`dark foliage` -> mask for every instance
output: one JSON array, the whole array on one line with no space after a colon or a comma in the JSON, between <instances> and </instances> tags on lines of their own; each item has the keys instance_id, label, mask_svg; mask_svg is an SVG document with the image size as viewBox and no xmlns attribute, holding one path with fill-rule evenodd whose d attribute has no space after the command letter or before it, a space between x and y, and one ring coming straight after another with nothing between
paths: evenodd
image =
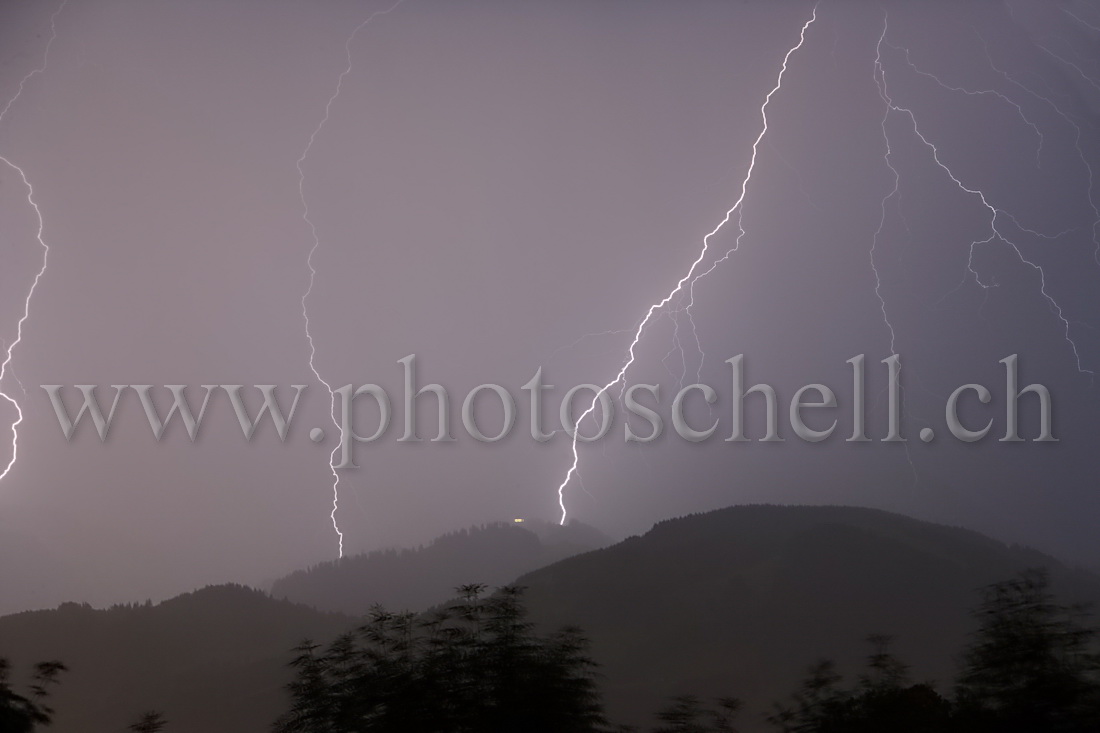
<instances>
[{"instance_id":1,"label":"dark foliage","mask_svg":"<svg viewBox=\"0 0 1100 733\"><path fill-rule=\"evenodd\" d=\"M966 652L953 701L944 698L929 684L908 684L905 666L888 651L888 637L870 637L876 651L868 659L868 670L855 689L841 689L841 678L829 660L816 664L788 705L778 705L769 720L785 733L870 733L883 730L896 733L1094 733L1100 729L1100 659L1093 649L1097 630L1082 623L1084 608L1056 604L1045 571L1029 570L1010 580L994 584L984 589L982 604L973 612L980 625Z\"/></svg>"},{"instance_id":2,"label":"dark foliage","mask_svg":"<svg viewBox=\"0 0 1100 733\"><path fill-rule=\"evenodd\" d=\"M822 661L812 666L800 689L793 695L791 704L779 704L769 721L786 733L879 733L886 730L895 733L940 733L948 729L951 705L928 684L909 684L906 666L889 652L889 637L872 635L869 640L875 649L868 659L868 669L854 689L840 689L841 678L830 661Z\"/></svg>"},{"instance_id":3,"label":"dark foliage","mask_svg":"<svg viewBox=\"0 0 1100 733\"><path fill-rule=\"evenodd\" d=\"M276 724L277 733L501 733L520 730L532 733L608 731L583 635L572 628L540 637L526 619L520 589L510 586L483 598L484 585L462 586L462 600L444 611L421 617L375 609L368 624L324 649L303 644L294 663L298 677L291 686L294 707ZM1097 631L1083 624L1084 609L1056 604L1043 571L1027 571L1010 580L988 586L974 615L980 624L965 655L953 701L943 697L931 683L911 683L907 666L891 652L889 636L870 636L871 649L865 671L851 688L842 686L842 677L828 659L815 664L788 703L777 704L768 721L785 733L1089 733L1100 731L1100 657L1092 650ZM726 697L709 706L693 695L676 696L657 715L659 723L652 733L737 733L733 723L742 703Z\"/></svg>"},{"instance_id":4,"label":"dark foliage","mask_svg":"<svg viewBox=\"0 0 1100 733\"><path fill-rule=\"evenodd\" d=\"M29 733L39 726L48 726L52 721L53 711L46 702L51 688L56 683L61 672L65 671L65 665L56 661L44 662L36 664L27 695L17 693L10 683L11 666L7 659L0 659L0 730L4 733Z\"/></svg>"},{"instance_id":5,"label":"dark foliage","mask_svg":"<svg viewBox=\"0 0 1100 733\"><path fill-rule=\"evenodd\" d=\"M674 697L666 708L658 712L657 716L661 724L653 733L737 733L737 729L733 726L733 721L743 704L735 698L722 698L716 701L716 707L707 707L697 697L690 695Z\"/></svg>"},{"instance_id":6,"label":"dark foliage","mask_svg":"<svg viewBox=\"0 0 1100 733\"><path fill-rule=\"evenodd\" d=\"M1100 658L1095 652L1096 629L1084 624L1085 608L1058 604L1050 591L1046 571L1034 570L987 588L976 614L981 626L965 655L956 693L959 719L969 731L1007 733L1042 731L1046 733L1081 733L1100 731Z\"/></svg>"},{"instance_id":7,"label":"dark foliage","mask_svg":"<svg viewBox=\"0 0 1100 733\"><path fill-rule=\"evenodd\" d=\"M490 596L483 596L484 585L460 587L461 601L442 611L423 617L376 608L365 625L322 650L310 643L302 645L294 662L298 677L291 685L292 709L275 724L278 733L503 733L522 730L528 733L579 733L603 730L603 715L594 679L594 664L587 655L587 642L578 630L569 628L541 637L526 620L519 587L507 587Z\"/></svg>"},{"instance_id":8,"label":"dark foliage","mask_svg":"<svg viewBox=\"0 0 1100 733\"><path fill-rule=\"evenodd\" d=\"M158 733L163 730L167 722L163 714L156 711L150 711L145 713L134 723L130 725L128 729L134 733Z\"/></svg>"}]
</instances>

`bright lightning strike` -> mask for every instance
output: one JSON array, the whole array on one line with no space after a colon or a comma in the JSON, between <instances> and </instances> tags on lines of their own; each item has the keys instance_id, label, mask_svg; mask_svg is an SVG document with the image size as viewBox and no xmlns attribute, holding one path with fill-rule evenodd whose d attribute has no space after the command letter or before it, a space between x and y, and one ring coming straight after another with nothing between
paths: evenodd
<instances>
[{"instance_id":1,"label":"bright lightning strike","mask_svg":"<svg viewBox=\"0 0 1100 733\"><path fill-rule=\"evenodd\" d=\"M0 161L18 174L27 192L26 200L34 211L37 222L36 240L43 250L41 265L33 279L24 301L22 313L17 323L16 337L6 348L3 361L0 365L0 384L1 386L12 362L14 350L22 340L23 328L30 315L31 300L40 281L46 271L48 263L49 247L44 239L44 219L40 208L34 197L34 189L23 168L1 154ZM68 0L64 0L53 13L50 20L51 35L46 44L42 64L29 72L21 79L16 92L0 110L0 123L25 90L26 86L32 78L45 72L48 66L50 50L56 37L56 21L58 16L64 9ZM23 413L17 400L2 390L0 385L0 397L12 405L18 416L11 426L12 436L12 447L10 459L0 474L0 480L6 477L16 463L18 455L18 427L23 421Z\"/></svg>"},{"instance_id":2,"label":"bright lightning strike","mask_svg":"<svg viewBox=\"0 0 1100 733\"><path fill-rule=\"evenodd\" d=\"M651 305L635 330L633 339L628 349L628 357L612 381L603 386L594 396L591 404L575 423L571 443L572 462L558 490L559 506L561 510L560 524L564 525L568 516L564 498L565 489L578 470L579 456L577 449L579 427L585 418L595 410L601 396L621 381L636 358L635 350L646 327L651 321L655 313L662 309L683 292L686 285L690 295L696 282L714 270L717 265L729 258L739 245L745 231L743 227L741 210L756 163L758 147L768 130L767 108L773 96L781 87L790 57L804 45L807 30L817 18L817 6L815 5L810 19L802 25L798 43L786 52L775 85L767 94L761 108L762 128L752 145L752 154L745 176L742 181L740 195L722 219L703 239L701 251L686 273L663 299ZM739 231L734 247L699 275L695 273L708 253L710 240L732 219L736 211Z\"/></svg>"},{"instance_id":3,"label":"bright lightning strike","mask_svg":"<svg viewBox=\"0 0 1100 733\"><path fill-rule=\"evenodd\" d=\"M4 360L0 365L0 383L2 383L13 357L13 351L22 339L23 326L29 317L31 300L36 289L47 268L49 247L43 239L44 221L39 205L34 199L34 190L23 169L0 154L0 161L16 171L20 177L27 191L27 201L34 210L37 220L36 240L44 251L40 268L36 273L25 298L22 314L17 323L17 336L7 347ZM23 413L17 400L5 392L0 391L0 396L14 407L17 413L17 418L12 424L12 447L10 459L0 474L0 481L11 471L17 460L18 452L18 426L23 422Z\"/></svg>"},{"instance_id":4,"label":"bright lightning strike","mask_svg":"<svg viewBox=\"0 0 1100 733\"><path fill-rule=\"evenodd\" d=\"M343 428L336 415L336 395L330 383L323 378L315 365L316 349L310 326L310 320L307 301L312 292L317 272L312 260L321 244L317 228L311 217L305 190L305 163L317 137L328 122L332 108L341 93L344 80L353 71L353 64L351 46L360 32L375 18L390 13L405 1L399 1L387 9L373 12L354 28L344 44L346 65L337 78L335 89L325 105L323 116L312 132L304 149L296 163L299 196L302 209L302 218L309 228L313 241L305 262L310 272L308 286L301 299L304 328L309 348L309 366L315 377L330 394L330 416L343 439ZM333 477L332 490L332 509L329 516L338 539L338 557L342 558L344 553L344 535L339 526L336 516L339 506L339 485L340 477L335 466L335 456L339 449L339 442L329 455L329 466Z\"/></svg>"}]
</instances>

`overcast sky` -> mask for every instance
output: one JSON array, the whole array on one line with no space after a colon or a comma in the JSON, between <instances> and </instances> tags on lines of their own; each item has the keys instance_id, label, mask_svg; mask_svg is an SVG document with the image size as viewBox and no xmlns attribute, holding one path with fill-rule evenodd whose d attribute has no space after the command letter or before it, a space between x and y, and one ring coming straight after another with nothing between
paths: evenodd
<instances>
[{"instance_id":1,"label":"overcast sky","mask_svg":"<svg viewBox=\"0 0 1100 733\"><path fill-rule=\"evenodd\" d=\"M318 370L331 385L382 383L400 408L401 358L416 353L421 380L451 389L455 443L400 444L401 411L385 440L358 448L359 469L342 472L339 520L348 553L419 542L473 523L522 517L558 520L557 488L572 458L568 438L532 442L523 385L543 367L549 427L568 386L610 381L622 366L637 322L675 286L740 194L762 125L761 108L814 6L804 2L460 2L408 0L362 27L350 43L352 66L334 99L351 31L386 2L72 0L58 13L49 60L0 121L0 153L28 174L51 253L3 387L23 405L18 462L0 484L0 611L77 599L100 603L161 597L214 581L260 582L336 555L327 453L335 445L325 389L312 374L301 309L313 239L299 196L299 158L306 200L320 243L309 309ZM694 287L693 324L662 309L642 336L628 382L659 383L665 412L678 386L701 378L719 391L716 438L691 445L671 434L648 446L624 446L621 419L605 442L580 448L580 479L566 487L569 515L621 538L666 517L744 502L860 504L965 526L1097 566L1099 399L1091 372L1100 370L1100 282L1092 169L1100 170L1100 5L1082 2L821 3L771 102L744 200L740 249ZM268 424L246 444L224 394L212 398L207 425L194 445L177 423L156 443L134 393L127 394L105 445L86 427L67 444L41 384L104 384L181 384L208 384L309 384L285 445ZM34 213L15 168L0 166L0 338L11 343L30 282L41 263ZM5 2L0 20L0 103L43 61L55 2ZM782 443L728 443L729 357L745 353L749 384L765 380L779 391ZM1004 432L1004 356L1019 354L1023 384L1040 381L1053 393L1056 443L998 443ZM477 444L456 419L465 393L486 381L507 386L521 403L516 435L495 445ZM814 381L832 386L840 404L837 435L813 446L793 439L785 409L796 388ZM946 435L946 395L968 381L988 385L994 402L967 417L974 426L995 418L990 439L965 446ZM904 368L906 445L883 443L891 328ZM864 353L870 370L869 443L850 443L851 357ZM712 239L704 267L735 244L737 216ZM886 116L875 57L897 109ZM1038 434L1034 404L1026 404L1023 435ZM761 437L763 416L750 412L750 435ZM312 427L329 428L320 446L307 439ZM16 413L1 406L0 435ZM927 445L916 437L923 426L938 432Z\"/></svg>"}]
</instances>

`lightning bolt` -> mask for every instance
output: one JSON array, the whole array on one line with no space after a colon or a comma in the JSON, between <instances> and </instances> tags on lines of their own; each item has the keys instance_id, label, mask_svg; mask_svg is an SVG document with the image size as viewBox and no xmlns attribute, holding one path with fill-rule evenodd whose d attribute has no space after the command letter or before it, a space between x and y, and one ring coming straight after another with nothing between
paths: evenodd
<instances>
[{"instance_id":1,"label":"lightning bolt","mask_svg":"<svg viewBox=\"0 0 1100 733\"><path fill-rule=\"evenodd\" d=\"M1100 85L1083 71L1080 66L1057 54L1045 46L1037 43L1037 47L1053 58L1065 65L1075 70L1081 78L1095 89L1100 90Z\"/></svg>"},{"instance_id":2,"label":"lightning bolt","mask_svg":"<svg viewBox=\"0 0 1100 733\"><path fill-rule=\"evenodd\" d=\"M9 370L15 349L22 340L24 326L30 315L31 301L39 283L47 270L49 247L44 238L44 220L41 209L34 197L34 189L23 168L13 162L7 157L0 155L0 161L18 174L27 192L26 200L35 213L37 223L36 240L43 251L40 269L36 273L26 294L21 315L17 323L16 337L6 348L3 361L0 365L0 386ZM46 44L41 65L31 70L21 79L16 92L0 110L0 123L2 123L9 111L21 96L31 79L45 72L48 66L50 50L57 35L56 20L67 4L68 0L64 0L51 16L50 23L51 34ZM17 416L11 427L12 437L12 447L10 459L0 474L0 481L8 475L17 461L18 453L18 426L22 423L24 416L18 401L0 388L0 397L8 402L16 410Z\"/></svg>"},{"instance_id":3,"label":"lightning bolt","mask_svg":"<svg viewBox=\"0 0 1100 733\"><path fill-rule=\"evenodd\" d=\"M992 96L1012 107L1020 119L1037 136L1036 165L1040 167L1044 138L1042 131L1027 115L1020 104L1001 92L993 89L974 90L948 84L935 75L918 68L912 60L909 49L895 46L886 40L888 16L876 46L873 77L884 106L881 128L885 145L884 163L891 173L893 185L880 202L880 222L873 236L870 251L870 262L875 278L875 294L879 302L883 321L890 334L890 353L896 353L896 332L888 313L886 301L882 291L882 279L876 263L876 253L886 222L888 202L900 195L900 174L893 162L893 152L887 125L891 112L899 112L909 117L915 133L932 152L935 162L961 190L978 197L991 214L989 238L972 242L968 256L967 275L956 289L963 286L970 276L988 293L996 284L985 283L974 267L974 252L977 246L999 240L1011 247L1020 261L1039 273L1040 291L1065 328L1065 337L1073 351L1079 373L1093 374L1082 366L1080 355L1070 333L1070 324L1059 305L1047 291L1045 273L1041 267L1025 257L1019 247L998 228L998 219L1005 218L1019 231L1047 240L1055 240L1073 230L1069 229L1054 235L1046 234L1024 226L1010 213L991 205L980 190L967 188L939 158L938 149L921 133L912 110L894 104L887 87L886 72L882 59L882 46L886 46L903 53L908 67L916 74L932 80L943 89L973 97ZM1049 100L1028 90L1031 94L1049 103L1060 116L1075 129L1077 152L1088 173L1088 203L1097 217L1092 224L1093 240L1098 248L1096 232L1100 214L1093 199L1093 171L1080 146L1080 128ZM983 37L982 42L991 67L1016 86L1027 89L995 66ZM916 470L906 444L907 457L916 478Z\"/></svg>"},{"instance_id":4,"label":"lightning bolt","mask_svg":"<svg viewBox=\"0 0 1100 733\"><path fill-rule=\"evenodd\" d=\"M879 94L886 108L882 126L888 149L887 164L895 175L895 189L883 199L884 211L886 201L896 193L898 173L889 160L889 138L885 123L891 113L898 113L908 117L914 133L924 146L928 148L935 163L962 192L975 197L989 213L989 237L970 243L967 267L968 273L964 278L964 282L972 276L976 284L987 290L996 285L984 282L974 266L974 253L978 246L1000 241L1007 245L1015 254L1018 260L1038 274L1040 286L1038 290L1064 328L1064 337L1073 352L1078 372L1094 376L1094 372L1084 367L1076 342L1072 337L1071 325L1059 303L1048 291L1045 271L1041 266L1026 257L1017 243L1004 232L999 223L1002 219L1007 220L1019 231L1051 239L1061 235L1047 236L1021 225L1013 215L990 203L983 190L966 186L942 160L937 146L921 131L915 114L911 109L897 104L889 92L886 70L882 60L882 45L889 45L885 40L888 30L888 15L883 24L883 30L876 46L875 79ZM894 338L893 327L886 316L886 310L880 287L881 281L876 268L876 292L882 305L883 314ZM882 228L881 223L876 238Z\"/></svg>"},{"instance_id":5,"label":"lightning bolt","mask_svg":"<svg viewBox=\"0 0 1100 733\"><path fill-rule=\"evenodd\" d=\"M308 364L316 379L328 391L330 398L330 417L343 439L343 428L336 414L336 394L329 382L323 378L315 363L316 348L310 325L308 300L313 291L317 273L313 260L321 244L317 228L311 217L305 190L305 164L313 145L330 118L332 108L341 93L344 80L353 70L352 44L361 31L376 18L390 13L397 9L405 0L399 0L389 8L372 12L356 26L346 40L344 46L346 65L337 78L334 90L325 104L324 114L310 135L307 143L296 163L298 175L298 188L303 220L309 228L312 242L306 260L309 271L308 286L301 298L301 304L304 329L309 349ZM336 469L335 458L340 442L329 455L329 466L332 476L332 509L329 516L338 539L338 557L342 558L344 553L344 534L340 528L336 515L339 508L339 487L340 477Z\"/></svg>"},{"instance_id":6,"label":"lightning bolt","mask_svg":"<svg viewBox=\"0 0 1100 733\"><path fill-rule=\"evenodd\" d=\"M636 359L635 351L648 324L652 321L654 314L663 309L672 301L683 294L686 288L693 301L693 287L696 282L711 272L722 262L729 258L739 246L745 231L742 225L742 207L755 166L759 145L768 130L767 110L772 98L780 89L792 55L803 46L807 31L817 18L816 3L811 16L802 26L798 42L786 52L774 87L768 92L760 109L762 128L752 145L752 152L748 168L741 184L740 194L734 203L715 227L703 237L701 250L686 273L662 299L650 305L645 315L636 328L633 339L628 348L627 358L613 379L596 392L590 405L575 423L571 443L572 462L557 490L561 513L560 524L565 525L568 514L565 504L565 490L573 476L578 472L579 456L577 448L580 423L595 410L601 396L621 381ZM733 247L703 272L695 274L710 250L710 240L732 220L736 211L739 232Z\"/></svg>"},{"instance_id":7,"label":"lightning bolt","mask_svg":"<svg viewBox=\"0 0 1100 733\"><path fill-rule=\"evenodd\" d=\"M888 202L900 193L900 174L893 164L892 157L893 152L887 128L890 109L887 103L881 121L881 128L885 146L884 161L893 178L892 188L882 197L880 204L881 214L878 226L872 237L872 242L869 252L870 263L875 279L874 292L879 302L884 324L888 329L890 337L890 354L896 353L896 331L889 317L885 298L882 292L882 277L877 265L876 254L881 236L886 224ZM885 24L883 34L876 47L876 57L874 63L874 79L881 97L883 93L884 83L880 83L879 76L884 73L881 60L881 47L885 34Z\"/></svg>"},{"instance_id":8,"label":"lightning bolt","mask_svg":"<svg viewBox=\"0 0 1100 733\"><path fill-rule=\"evenodd\" d=\"M1015 109L1017 114L1024 124L1032 130L1038 139L1036 150L1036 165L1041 167L1041 157L1044 141L1044 137L1038 126L1027 117L1021 105L999 91L991 89L972 90L948 84L935 75L919 68L913 62L908 48L894 46L885 40L881 42L893 49L904 53L907 65L917 74L930 79L944 89L973 97L978 96L993 96ZM876 65L881 67L881 54L876 57Z\"/></svg>"},{"instance_id":9,"label":"lightning bolt","mask_svg":"<svg viewBox=\"0 0 1100 733\"><path fill-rule=\"evenodd\" d=\"M1100 33L1100 28L1087 22L1064 7L1061 7L1062 12L1072 18L1080 24L1090 29L1095 32Z\"/></svg>"},{"instance_id":10,"label":"lightning bolt","mask_svg":"<svg viewBox=\"0 0 1100 733\"><path fill-rule=\"evenodd\" d=\"M996 65L989 51L988 45L983 37L979 36L990 68L1000 75L1007 81L1021 90L1050 107L1056 114L1074 130L1075 134L1074 146L1086 172L1088 181L1087 192L1087 199L1094 216L1091 227L1092 239L1094 247L1094 260L1100 266L1100 207L1096 203L1094 197L1095 178L1093 168L1081 146L1082 132L1081 127L1051 99L1035 91L1007 73Z\"/></svg>"},{"instance_id":11,"label":"lightning bolt","mask_svg":"<svg viewBox=\"0 0 1100 733\"><path fill-rule=\"evenodd\" d=\"M869 252L870 265L874 275L874 293L879 302L882 319L889 333L889 354L897 354L896 342L897 337L895 328L889 317L885 296L882 292L882 277L877 265L876 255L880 239L887 223L887 203L898 196L897 206L899 215L904 222L900 198L900 173L893 164L893 151L887 128L890 110L887 104L880 123L885 149L883 159L892 176L893 181L892 186L880 201L880 221L872 237L872 242ZM880 84L879 78L884 72L881 61L881 48L885 35L885 26L876 48L873 77L881 95L885 80ZM920 478L907 441L902 445L915 484ZM905 403L905 391L903 386L898 384L903 406ZM971 93L964 90L952 88L936 79L945 88ZM1040 132L1039 148L1041 151L1042 137ZM906 50L906 60L912 65Z\"/></svg>"}]
</instances>

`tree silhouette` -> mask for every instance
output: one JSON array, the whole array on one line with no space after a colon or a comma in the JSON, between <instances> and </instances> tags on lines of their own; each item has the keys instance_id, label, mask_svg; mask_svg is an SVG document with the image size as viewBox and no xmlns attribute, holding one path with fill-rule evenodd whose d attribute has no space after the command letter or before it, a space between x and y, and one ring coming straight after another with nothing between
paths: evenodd
<instances>
[{"instance_id":1,"label":"tree silhouette","mask_svg":"<svg viewBox=\"0 0 1100 733\"><path fill-rule=\"evenodd\" d=\"M889 651L890 636L872 635L868 640L872 646L866 669L855 689L848 690L838 687L842 679L831 661L825 660L813 665L800 689L792 695L792 704L778 704L769 721L786 733L931 733L942 733L951 728L951 704L939 695L930 684L909 684L906 666Z\"/></svg>"},{"instance_id":2,"label":"tree silhouette","mask_svg":"<svg viewBox=\"0 0 1100 733\"><path fill-rule=\"evenodd\" d=\"M162 713L155 711L150 711L145 713L134 723L129 726L128 730L134 733L158 733L164 729L167 721Z\"/></svg>"},{"instance_id":3,"label":"tree silhouette","mask_svg":"<svg viewBox=\"0 0 1100 733\"><path fill-rule=\"evenodd\" d=\"M526 617L521 588L506 587L487 597L482 584L458 587L458 602L429 614L393 613L376 606L366 624L323 649L306 641L296 652L291 709L276 722L276 733L601 733L633 730L607 727L585 636L575 627L540 636ZM983 589L981 604L972 612L979 624L971 645L965 650L953 701L941 696L930 683L911 683L907 666L890 651L890 636L872 635L865 670L849 688L831 660L814 663L800 687L766 719L785 733L1096 733L1100 730L1100 656L1093 649L1098 630L1084 624L1085 609L1056 603L1045 571L1033 570ZM733 722L742 703L725 697L710 707L691 694L673 698L657 715L659 723L652 733L736 733Z\"/></svg>"},{"instance_id":4,"label":"tree silhouette","mask_svg":"<svg viewBox=\"0 0 1100 733\"><path fill-rule=\"evenodd\" d=\"M716 708L707 707L694 695L684 695L672 698L667 707L658 712L657 716L662 725L655 729L653 733L737 733L737 729L733 727L733 721L742 706L741 701L734 698L721 698L716 701Z\"/></svg>"},{"instance_id":5,"label":"tree silhouette","mask_svg":"<svg viewBox=\"0 0 1100 733\"><path fill-rule=\"evenodd\" d=\"M29 695L24 695L16 692L11 685L10 680L11 666L8 660L0 658L0 730L4 733L30 733L40 726L48 726L52 721L54 711L46 702L51 687L56 683L61 672L65 671L65 666L58 661L43 662L36 665L29 689Z\"/></svg>"},{"instance_id":6,"label":"tree silhouette","mask_svg":"<svg viewBox=\"0 0 1100 733\"><path fill-rule=\"evenodd\" d=\"M376 606L365 626L341 637L324 650L308 641L299 647L293 664L297 676L290 686L292 707L274 726L279 733L506 733L519 730L529 733L581 733L604 730L602 708L594 679L594 664L587 654L587 642L578 629L566 628L545 636L537 634L527 619L520 588L506 587L487 597L482 585L459 587L460 600L449 608L420 617L409 613L393 613Z\"/></svg>"},{"instance_id":7,"label":"tree silhouette","mask_svg":"<svg viewBox=\"0 0 1100 733\"><path fill-rule=\"evenodd\" d=\"M973 731L1071 733L1100 730L1100 660L1093 649L1097 629L1082 624L1085 608L1058 604L1049 589L1049 579L1045 570L1029 570L1010 580L992 585L983 591L983 600L975 614L981 625L965 655L956 693L959 719Z\"/></svg>"},{"instance_id":8,"label":"tree silhouette","mask_svg":"<svg viewBox=\"0 0 1100 733\"><path fill-rule=\"evenodd\" d=\"M1093 733L1100 730L1100 657L1094 651L1097 629L1082 624L1085 608L1058 604L1049 589L1049 578L1045 570L1027 570L1015 578L984 588L980 605L972 612L979 624L971 645L965 650L953 702L943 698L928 684L909 685L906 666L889 652L889 637L871 636L873 652L855 690L840 689L841 678L830 661L817 663L788 704L778 706L769 721L786 733L870 733L880 731L895 733Z\"/></svg>"}]
</instances>

